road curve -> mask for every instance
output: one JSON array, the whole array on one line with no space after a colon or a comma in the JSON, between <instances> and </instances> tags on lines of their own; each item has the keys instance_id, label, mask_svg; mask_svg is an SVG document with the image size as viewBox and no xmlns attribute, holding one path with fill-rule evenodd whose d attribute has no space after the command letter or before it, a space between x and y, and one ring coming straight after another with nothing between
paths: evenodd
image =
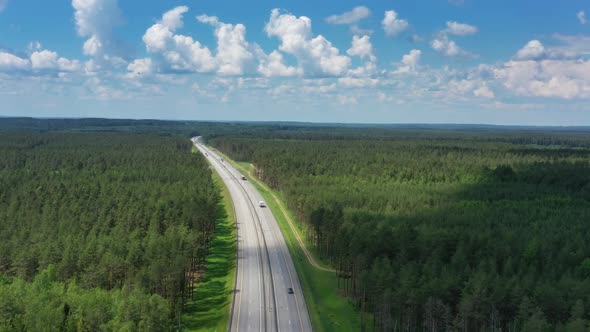
<instances>
[{"instance_id":1,"label":"road curve","mask_svg":"<svg viewBox=\"0 0 590 332\"><path fill-rule=\"evenodd\" d=\"M299 331L308 332L312 331L311 323L296 270L284 239L277 222L270 209L261 207L257 204L264 199L253 185L241 178L241 173L200 142L196 136L192 141L197 148L208 160L227 186L235 208L238 232L238 249L237 270L229 331ZM293 294L288 294L288 288L293 288Z\"/></svg>"}]
</instances>

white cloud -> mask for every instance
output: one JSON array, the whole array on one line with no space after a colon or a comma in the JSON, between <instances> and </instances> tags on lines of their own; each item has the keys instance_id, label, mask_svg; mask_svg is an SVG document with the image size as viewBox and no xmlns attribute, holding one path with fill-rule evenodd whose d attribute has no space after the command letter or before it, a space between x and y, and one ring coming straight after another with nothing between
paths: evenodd
<instances>
[{"instance_id":1,"label":"white cloud","mask_svg":"<svg viewBox=\"0 0 590 332\"><path fill-rule=\"evenodd\" d=\"M575 59L584 58L590 55L590 36L580 35L564 35L556 34L551 36L552 39L558 42L547 48L540 40L531 40L522 48L516 53L515 58L521 60L562 59Z\"/></svg>"},{"instance_id":2,"label":"white cloud","mask_svg":"<svg viewBox=\"0 0 590 332\"><path fill-rule=\"evenodd\" d=\"M462 36L472 35L478 33L479 29L477 27L467 24L461 23L454 21L448 21L446 22L447 28L445 31L449 34L453 35Z\"/></svg>"},{"instance_id":3,"label":"white cloud","mask_svg":"<svg viewBox=\"0 0 590 332\"><path fill-rule=\"evenodd\" d=\"M151 58L144 58L142 59L137 59L132 62L127 66L127 71L134 76L150 75L153 71L154 66L153 62Z\"/></svg>"},{"instance_id":4,"label":"white cloud","mask_svg":"<svg viewBox=\"0 0 590 332\"><path fill-rule=\"evenodd\" d=\"M353 36L351 48L347 49L347 54L351 56L357 56L364 60L366 58L372 60L370 61L375 61L376 59L374 55L373 48L369 36L365 35L361 37L356 35Z\"/></svg>"},{"instance_id":5,"label":"white cloud","mask_svg":"<svg viewBox=\"0 0 590 332\"><path fill-rule=\"evenodd\" d=\"M85 42L83 46L83 50L84 54L91 56L95 56L99 55L100 52L102 52L103 46L102 42L100 40L97 36L93 35Z\"/></svg>"},{"instance_id":6,"label":"white cloud","mask_svg":"<svg viewBox=\"0 0 590 332\"><path fill-rule=\"evenodd\" d=\"M586 60L543 60L539 61L529 60L523 61L510 61L494 71L496 78L510 91L518 95L541 97L551 97L567 99L582 98L590 98L590 61Z\"/></svg>"},{"instance_id":7,"label":"white cloud","mask_svg":"<svg viewBox=\"0 0 590 332\"><path fill-rule=\"evenodd\" d=\"M24 59L12 54L0 51L0 71L13 71L17 70L18 71L26 70L30 68L30 63L28 60Z\"/></svg>"},{"instance_id":8,"label":"white cloud","mask_svg":"<svg viewBox=\"0 0 590 332\"><path fill-rule=\"evenodd\" d=\"M393 10L385 11L385 16L381 23L386 35L393 37L398 35L409 27L409 24L407 20L401 19L398 18L398 14Z\"/></svg>"},{"instance_id":9,"label":"white cloud","mask_svg":"<svg viewBox=\"0 0 590 332\"><path fill-rule=\"evenodd\" d=\"M143 36L143 40L146 46L147 51L161 56L169 68L175 71L212 72L217 69L217 65L216 60L209 49L198 41L193 40L190 36L175 34L175 30L183 25L182 20L182 16L189 8L181 6L166 12L161 20L149 28Z\"/></svg>"},{"instance_id":10,"label":"white cloud","mask_svg":"<svg viewBox=\"0 0 590 332\"><path fill-rule=\"evenodd\" d=\"M187 6L178 6L164 14L160 23L164 26L173 31L183 27L183 14L187 13L189 9Z\"/></svg>"},{"instance_id":11,"label":"white cloud","mask_svg":"<svg viewBox=\"0 0 590 332\"><path fill-rule=\"evenodd\" d=\"M419 63L421 55L421 51L420 50L412 49L409 54L404 55L402 59L402 63L414 70Z\"/></svg>"},{"instance_id":12,"label":"white cloud","mask_svg":"<svg viewBox=\"0 0 590 332\"><path fill-rule=\"evenodd\" d=\"M35 75L40 72L44 73L49 71L52 72L59 72L61 73L78 71L81 66L78 60L71 60L61 57L55 52L47 50L33 51L28 59L19 57L15 55L6 52L0 51L0 71L10 72L17 71Z\"/></svg>"},{"instance_id":13,"label":"white cloud","mask_svg":"<svg viewBox=\"0 0 590 332\"><path fill-rule=\"evenodd\" d=\"M159 23L152 26L147 30L142 39L146 46L147 51L153 53L162 52L166 51L166 50L173 41L173 34L171 30L162 24Z\"/></svg>"},{"instance_id":14,"label":"white cloud","mask_svg":"<svg viewBox=\"0 0 590 332\"><path fill-rule=\"evenodd\" d=\"M489 89L490 88L486 85L484 85L473 91L474 95L478 97L486 98L491 99L495 98L495 95L493 91Z\"/></svg>"},{"instance_id":15,"label":"white cloud","mask_svg":"<svg viewBox=\"0 0 590 332\"><path fill-rule=\"evenodd\" d=\"M346 72L350 65L351 61L348 57L340 54L339 50L335 47L325 38L321 35L312 38L311 21L308 17L303 16L299 17L289 14L281 14L278 9L273 9L271 13L270 19L265 28L268 36L276 36L282 41L279 50L291 54L296 57L300 65L304 70L306 74L316 75L320 74L336 76L340 75Z\"/></svg>"},{"instance_id":16,"label":"white cloud","mask_svg":"<svg viewBox=\"0 0 590 332\"><path fill-rule=\"evenodd\" d=\"M261 74L266 77L281 77L296 76L304 74L303 73L302 69L286 65L284 62L283 55L279 51L275 50L268 55L264 54L263 50L259 50L258 55L260 62L257 70Z\"/></svg>"},{"instance_id":17,"label":"white cloud","mask_svg":"<svg viewBox=\"0 0 590 332\"><path fill-rule=\"evenodd\" d=\"M577 17L580 23L582 24L586 24L587 22L586 15L584 11L581 11L577 13Z\"/></svg>"},{"instance_id":18,"label":"white cloud","mask_svg":"<svg viewBox=\"0 0 590 332\"><path fill-rule=\"evenodd\" d=\"M401 65L399 67L394 73L396 74L405 73L410 73L415 72L416 68L419 64L422 52L419 50L413 49L407 54L402 57Z\"/></svg>"},{"instance_id":19,"label":"white cloud","mask_svg":"<svg viewBox=\"0 0 590 332\"><path fill-rule=\"evenodd\" d=\"M80 69L80 63L76 60L69 60L63 57L59 57L57 53L52 51L46 50L41 51L37 51L32 53L30 58L31 62L31 66L33 70L55 70L63 72L72 71L76 71Z\"/></svg>"},{"instance_id":20,"label":"white cloud","mask_svg":"<svg viewBox=\"0 0 590 332\"><path fill-rule=\"evenodd\" d=\"M374 54L374 50L369 36L365 35L361 37L355 35L352 40L351 47L347 50L347 54L351 56L358 56L362 61L363 59L363 64L356 68L348 70L348 75L351 76L362 77L371 76L377 73L377 59Z\"/></svg>"},{"instance_id":21,"label":"white cloud","mask_svg":"<svg viewBox=\"0 0 590 332\"><path fill-rule=\"evenodd\" d=\"M339 15L331 15L325 19L327 23L332 24L353 24L358 22L370 16L370 11L367 7L363 6L358 6L350 11Z\"/></svg>"},{"instance_id":22,"label":"white cloud","mask_svg":"<svg viewBox=\"0 0 590 332\"><path fill-rule=\"evenodd\" d=\"M72 5L75 10L75 18L78 34L83 37L90 37L84 44L83 50L86 55L93 56L99 56L105 53L106 50L115 49L115 44L112 39L112 31L113 27L119 24L122 20L121 12L118 6L117 0L72 0Z\"/></svg>"},{"instance_id":23,"label":"white cloud","mask_svg":"<svg viewBox=\"0 0 590 332\"><path fill-rule=\"evenodd\" d=\"M538 59L546 55L545 48L542 43L538 40L531 40L522 48L517 52L516 57L518 59Z\"/></svg>"},{"instance_id":24,"label":"white cloud","mask_svg":"<svg viewBox=\"0 0 590 332\"><path fill-rule=\"evenodd\" d=\"M244 73L244 67L248 62L252 62L253 58L253 54L249 50L249 45L245 38L246 30L245 26L242 24L233 25L219 22L218 18L213 16L202 15L197 17L200 22L212 25L215 29L215 33L217 40L217 51L216 58L218 69L218 73L232 75L240 75Z\"/></svg>"},{"instance_id":25,"label":"white cloud","mask_svg":"<svg viewBox=\"0 0 590 332\"><path fill-rule=\"evenodd\" d=\"M431 47L437 52L446 56L451 57L463 56L465 57L474 56L474 55L464 50L460 47L452 40L450 40L446 34L441 34L431 41Z\"/></svg>"}]
</instances>

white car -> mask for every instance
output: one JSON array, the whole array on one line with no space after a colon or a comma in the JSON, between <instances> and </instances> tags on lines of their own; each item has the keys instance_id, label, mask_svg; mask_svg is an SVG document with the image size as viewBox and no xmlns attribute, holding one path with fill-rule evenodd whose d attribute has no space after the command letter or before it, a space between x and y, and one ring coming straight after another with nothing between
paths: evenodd
<instances>
[{"instance_id":1,"label":"white car","mask_svg":"<svg viewBox=\"0 0 590 332\"><path fill-rule=\"evenodd\" d=\"M263 201L259 201L259 206L264 208L265 206L266 208L266 203Z\"/></svg>"}]
</instances>

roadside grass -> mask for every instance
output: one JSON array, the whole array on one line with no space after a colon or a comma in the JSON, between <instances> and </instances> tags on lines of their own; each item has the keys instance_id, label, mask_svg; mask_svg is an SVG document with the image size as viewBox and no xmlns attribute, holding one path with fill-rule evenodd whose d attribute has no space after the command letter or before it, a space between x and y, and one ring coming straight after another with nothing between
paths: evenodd
<instances>
[{"instance_id":1,"label":"roadside grass","mask_svg":"<svg viewBox=\"0 0 590 332\"><path fill-rule=\"evenodd\" d=\"M350 301L338 293L336 274L332 272L323 271L314 267L308 260L296 239L294 234L281 210L275 200L270 190L266 185L262 186L255 181L252 166L247 163L233 161L218 150L215 150L245 175L255 186L265 199L268 206L276 217L293 259L301 284L314 331L319 332L338 332L361 331L359 314ZM280 200L282 205L287 207L280 193L275 193L275 197ZM314 251L305 239L306 245L315 256L316 261L320 261ZM296 229L304 240L300 227L295 223ZM288 210L290 220L295 220Z\"/></svg>"},{"instance_id":2,"label":"roadside grass","mask_svg":"<svg viewBox=\"0 0 590 332\"><path fill-rule=\"evenodd\" d=\"M236 250L235 235L235 223L236 217L230 195L222 180L214 170L212 174L215 183L221 188L222 200L218 207L217 223L209 255L207 259L207 268L203 277L196 287L194 299L188 302L185 312L182 316L183 331L227 331L230 317L230 309L233 299L233 291L236 272L236 265L235 256Z\"/></svg>"},{"instance_id":3,"label":"roadside grass","mask_svg":"<svg viewBox=\"0 0 590 332\"><path fill-rule=\"evenodd\" d=\"M255 176L252 164L245 162L237 162L233 161L238 167L242 171L246 171L248 177L251 181L255 178L254 184L258 187L256 188L263 187L260 189L270 193L271 198L267 200L275 201L275 197L279 201L281 206L278 207L277 213L282 215L287 214L292 224L306 248L312 255L314 260L321 266L321 269L329 269L330 264L320 257L316 249L309 240L305 230L301 227L301 223L294 222L296 219L290 210L286 207L287 205L282 193L273 190ZM287 227L289 224L287 220ZM337 272L333 270L332 272Z\"/></svg>"}]
</instances>

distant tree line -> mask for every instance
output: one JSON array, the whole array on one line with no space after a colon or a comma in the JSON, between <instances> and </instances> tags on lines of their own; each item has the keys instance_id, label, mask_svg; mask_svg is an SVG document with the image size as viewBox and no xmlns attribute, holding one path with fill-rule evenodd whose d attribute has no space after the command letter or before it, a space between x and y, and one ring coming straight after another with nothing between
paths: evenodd
<instances>
[{"instance_id":1,"label":"distant tree line","mask_svg":"<svg viewBox=\"0 0 590 332\"><path fill-rule=\"evenodd\" d=\"M254 163L258 175L274 188L280 190L318 253L338 269L338 286L358 307L365 329L383 331L588 331L590 299L590 135L585 132L547 132L503 130L452 131L436 130L333 128L292 128L238 126L232 130L206 131L207 141L234 159Z\"/></svg>"}]
</instances>

